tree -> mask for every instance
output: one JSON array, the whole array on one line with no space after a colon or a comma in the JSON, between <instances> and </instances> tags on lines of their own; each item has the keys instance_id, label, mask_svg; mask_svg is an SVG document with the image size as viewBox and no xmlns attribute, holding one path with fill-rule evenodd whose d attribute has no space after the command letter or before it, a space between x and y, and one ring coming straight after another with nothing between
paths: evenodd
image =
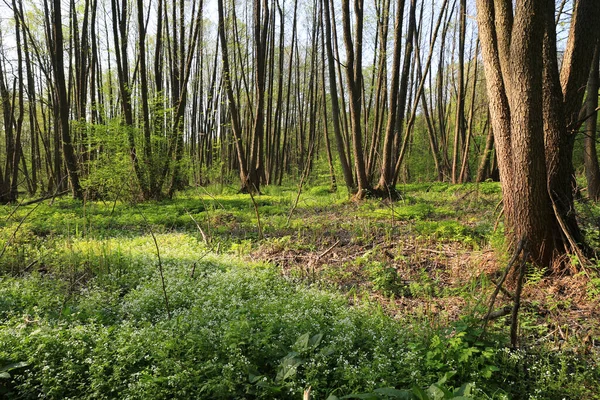
<instances>
[{"instance_id":1,"label":"tree","mask_svg":"<svg viewBox=\"0 0 600 400\"><path fill-rule=\"evenodd\" d=\"M353 151L357 184L356 197L360 199L366 196L372 189L366 173L366 167L364 158L362 132L361 123L362 89L362 66L363 32L363 14L364 0L354 0L355 28L355 37L353 41L352 34L349 0L342 0L343 33L347 59L346 73L350 107L352 140L353 144Z\"/></svg>"},{"instance_id":2,"label":"tree","mask_svg":"<svg viewBox=\"0 0 600 400\"><path fill-rule=\"evenodd\" d=\"M597 42L595 48L593 61L587 86L586 111L586 117L584 145L584 161L586 178L588 185L588 194L589 198L595 201L600 200L600 170L596 148L597 111L598 103L599 67L599 55L600 49L599 42Z\"/></svg>"},{"instance_id":3,"label":"tree","mask_svg":"<svg viewBox=\"0 0 600 400\"><path fill-rule=\"evenodd\" d=\"M231 123L231 128L234 139L234 143L239 165L239 173L242 187L242 191L249 191L252 187L246 161L246 155L242 141L242 131L240 117L235 94L234 94L227 41L225 33L225 22L223 0L218 0L218 26L219 40L221 44L221 53L223 68L223 81L229 105L229 112Z\"/></svg>"},{"instance_id":4,"label":"tree","mask_svg":"<svg viewBox=\"0 0 600 400\"><path fill-rule=\"evenodd\" d=\"M56 106L58 109L62 147L72 192L75 199L83 199L83 192L79 180L78 164L73 144L71 138L69 113L70 109L70 105L64 71L64 60L63 47L64 43L62 25L61 0L53 0L52 7L52 17L51 21L52 29L52 41L50 46L52 57L52 65L54 73Z\"/></svg>"},{"instance_id":5,"label":"tree","mask_svg":"<svg viewBox=\"0 0 600 400\"><path fill-rule=\"evenodd\" d=\"M394 165L392 154L395 132L397 117L402 118L402 114L398 117L398 111L403 114L404 109L400 110L398 106L399 101L400 81L400 65L401 53L403 12L404 8L404 0L398 0L396 8L396 13L393 56L392 73L389 106L389 113L386 126L383 150L383 156L380 179L377 188L379 191L390 192ZM414 22L415 1L413 0L411 4L411 26L406 44L405 57L405 64L408 59L412 51L412 33L414 30ZM406 97L406 83L402 94ZM407 81L408 72L407 71L404 76ZM405 70L408 71L408 65Z\"/></svg>"},{"instance_id":6,"label":"tree","mask_svg":"<svg viewBox=\"0 0 600 400\"><path fill-rule=\"evenodd\" d=\"M555 6L553 0L518 0L513 8L512 0L477 0L479 32L484 63L489 105L503 191L505 226L509 241L515 247L520 240L525 240L527 250L538 264L549 266L566 253L577 251L583 240L574 213L572 151L583 95L580 88L585 85L591 64L597 29L593 28L600 14L600 3L595 0L581 0L575 5L566 49L560 71L558 65L554 16Z\"/></svg>"},{"instance_id":7,"label":"tree","mask_svg":"<svg viewBox=\"0 0 600 400\"><path fill-rule=\"evenodd\" d=\"M332 42L332 31L329 0L322 0L325 14L323 19L325 26L325 43L328 63L329 87L329 92L331 97L332 119L333 128L339 157L346 186L352 192L355 187L352 171L345 147L344 140L341 129L340 114L340 108L336 81L335 64Z\"/></svg>"}]
</instances>

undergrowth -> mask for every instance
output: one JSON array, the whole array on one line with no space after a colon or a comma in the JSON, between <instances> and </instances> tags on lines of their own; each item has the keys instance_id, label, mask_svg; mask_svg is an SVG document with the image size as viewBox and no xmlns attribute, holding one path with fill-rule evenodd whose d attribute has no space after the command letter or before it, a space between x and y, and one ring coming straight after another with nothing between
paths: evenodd
<instances>
[{"instance_id":1,"label":"undergrowth","mask_svg":"<svg viewBox=\"0 0 600 400\"><path fill-rule=\"evenodd\" d=\"M42 204L25 219L34 206L6 208L0 226L0 395L12 399L160 399L299 398L310 386L312 399L359 398L443 399L448 398L509 399L595 399L600 378L598 351L581 351L574 347L556 348L547 330L536 333L536 345L511 351L502 319L483 332L479 317L484 307L481 301L492 287L484 274L448 287L448 254L477 251L498 240L489 220L499 192L495 183L477 186L427 185L403 186L403 199L393 204L374 200L359 204L347 201L347 196L317 186L306 191L293 214L289 214L296 193L294 188L268 188L256 198L266 239L258 240L257 222L251 200L224 187L186 193L174 200L155 203L88 202L84 204L60 199ZM444 318L434 301L459 298L463 308L455 318ZM293 254L299 262L288 265L275 259L278 254ZM598 296L596 277L589 282L589 296ZM262 251L271 262L250 260ZM159 266L165 271L165 292L160 281ZM406 307L409 302L418 303L422 311ZM524 330L536 323L533 319L524 321ZM428 253L418 247L434 246Z\"/></svg>"}]
</instances>

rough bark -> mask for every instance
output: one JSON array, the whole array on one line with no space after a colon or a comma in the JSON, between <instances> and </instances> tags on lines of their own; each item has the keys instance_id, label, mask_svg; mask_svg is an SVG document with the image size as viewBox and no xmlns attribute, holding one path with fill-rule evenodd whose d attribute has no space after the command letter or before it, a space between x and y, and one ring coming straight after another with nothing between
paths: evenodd
<instances>
[{"instance_id":1,"label":"rough bark","mask_svg":"<svg viewBox=\"0 0 600 400\"><path fill-rule=\"evenodd\" d=\"M574 251L572 241L582 241L573 212L572 177L572 136L569 132L573 129L575 110L581 107L581 93L574 89L581 86L581 73L588 74L591 58L587 59L585 53L595 36L581 27L600 13L600 4L592 0L582 0L576 4L568 44L559 79L554 18L554 2L549 0L518 1L513 12L511 0L495 0L493 4L485 0L477 0L478 20L486 78L490 111L504 196L505 223L509 241L514 245L523 238L533 259L541 265L549 266L567 251ZM586 40L580 35L590 33Z\"/></svg>"},{"instance_id":2,"label":"rough bark","mask_svg":"<svg viewBox=\"0 0 600 400\"><path fill-rule=\"evenodd\" d=\"M242 190L247 187L249 183L249 176L246 161L246 156L242 142L242 136L240 119L235 95L232 84L230 64L229 61L229 55L225 33L225 21L223 0L218 0L218 28L219 40L221 44L221 51L223 74L223 82L229 104L229 112L232 132L234 139L234 144L237 157Z\"/></svg>"},{"instance_id":3,"label":"rough bark","mask_svg":"<svg viewBox=\"0 0 600 400\"><path fill-rule=\"evenodd\" d=\"M352 140L352 149L354 157L356 177L357 177L357 187L356 198L362 198L369 194L372 190L371 186L366 173L366 166L364 158L362 132L361 123L362 99L362 52L363 30L363 0L354 0L354 7L355 24L354 31L354 40L352 37L352 30L351 26L349 0L342 0L343 33L347 59L346 73L350 107Z\"/></svg>"},{"instance_id":4,"label":"rough bark","mask_svg":"<svg viewBox=\"0 0 600 400\"><path fill-rule=\"evenodd\" d=\"M394 43L392 70L389 106L389 110L385 133L382 158L381 174L376 189L380 191L391 193L391 188L393 177L394 160L392 156L393 152L394 136L397 134L396 129L396 121L399 116L398 112L404 112L399 110L398 105L399 101L401 52L402 42L402 27L404 4L404 0L398 0L396 8L396 13ZM405 53L405 58L410 57L411 51L407 45ZM402 93L406 98L406 88Z\"/></svg>"},{"instance_id":5,"label":"rough bark","mask_svg":"<svg viewBox=\"0 0 600 400\"><path fill-rule=\"evenodd\" d=\"M83 192L79 181L78 164L71 138L69 114L70 109L64 70L64 60L63 47L64 43L62 27L61 0L53 0L52 20L53 38L53 66L55 81L55 85L57 104L59 111L59 118L62 146L65 162L73 196L75 199L83 199Z\"/></svg>"},{"instance_id":6,"label":"rough bark","mask_svg":"<svg viewBox=\"0 0 600 400\"><path fill-rule=\"evenodd\" d=\"M324 6L325 16L324 20L325 28L325 41L328 65L329 85L329 91L331 99L332 115L332 121L335 139L339 157L346 186L350 191L355 191L355 186L354 179L348 156L345 150L344 140L341 129L340 114L340 108L336 80L335 63L331 38L332 34L331 20L329 2L328 0L322 0Z\"/></svg>"},{"instance_id":7,"label":"rough bark","mask_svg":"<svg viewBox=\"0 0 600 400\"><path fill-rule=\"evenodd\" d=\"M588 197L595 201L600 200L600 169L598 161L598 156L596 148L597 113L598 101L599 77L599 57L600 47L598 41L595 48L593 61L587 86L587 95L585 107L586 121L584 135L584 161L586 178L588 186Z\"/></svg>"}]
</instances>

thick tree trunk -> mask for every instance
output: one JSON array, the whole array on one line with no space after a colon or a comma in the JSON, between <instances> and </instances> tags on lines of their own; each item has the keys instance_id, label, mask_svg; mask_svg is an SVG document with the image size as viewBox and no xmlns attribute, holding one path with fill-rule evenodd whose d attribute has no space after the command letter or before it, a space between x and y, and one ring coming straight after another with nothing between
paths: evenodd
<instances>
[{"instance_id":1,"label":"thick tree trunk","mask_svg":"<svg viewBox=\"0 0 600 400\"><path fill-rule=\"evenodd\" d=\"M13 161L15 153L13 123L13 105L11 101L11 97L7 86L6 77L6 71L4 61L0 59L0 96L3 115L6 159L4 162L4 173L0 175L0 203L7 203L14 202L17 198L11 198L11 185ZM2 169L0 165L0 173Z\"/></svg>"},{"instance_id":2,"label":"thick tree trunk","mask_svg":"<svg viewBox=\"0 0 600 400\"><path fill-rule=\"evenodd\" d=\"M581 240L573 211L571 141L569 131L574 125L574 111L581 107L581 94L574 89L581 86L581 73L587 76L591 62L591 55L586 59L585 52L590 50L590 39L595 44L595 36L591 31L585 40L582 36L581 24L589 23L600 13L600 3L590 0L581 0L576 6L560 78L556 56L556 36L554 30L554 2L550 0L518 2L513 12L511 0L497 0L493 3L486 0L477 0L478 18L491 116L503 189L506 231L512 244L525 240L529 252L538 264L549 266L567 251L574 251L575 241Z\"/></svg>"},{"instance_id":3,"label":"thick tree trunk","mask_svg":"<svg viewBox=\"0 0 600 400\"><path fill-rule=\"evenodd\" d=\"M130 157L138 183L142 191L143 197L148 197L149 195L143 169L140 166L138 157L134 132L133 108L131 101L131 90L129 77L128 56L127 51L128 25L127 0L122 0L120 7L117 0L111 0L111 8L113 28L113 35L115 50L115 55L117 66L118 83L120 96L120 102L124 120L122 124L126 132L128 141Z\"/></svg>"},{"instance_id":4,"label":"thick tree trunk","mask_svg":"<svg viewBox=\"0 0 600 400\"><path fill-rule=\"evenodd\" d=\"M142 189L145 198L160 198L160 194L161 188L156 187L156 175L152 169L152 155L151 132L150 115L148 82L146 58L146 33L143 0L137 0L137 18L139 35L138 46L140 69L140 79L142 114L143 150L145 170L144 172L148 178L143 181L147 183Z\"/></svg>"},{"instance_id":5,"label":"thick tree trunk","mask_svg":"<svg viewBox=\"0 0 600 400\"><path fill-rule=\"evenodd\" d=\"M249 179L245 186L241 190L253 193L260 193L260 186L261 176L264 172L263 165L264 112L266 80L266 65L267 39L269 16L269 9L266 0L254 0L254 33L255 77L255 107L250 154L249 175Z\"/></svg>"}]
</instances>

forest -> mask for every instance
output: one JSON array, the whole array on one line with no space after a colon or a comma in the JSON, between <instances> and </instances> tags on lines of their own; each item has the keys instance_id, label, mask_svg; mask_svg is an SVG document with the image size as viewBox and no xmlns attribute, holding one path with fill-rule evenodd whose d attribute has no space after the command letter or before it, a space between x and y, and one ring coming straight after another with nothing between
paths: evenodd
<instances>
[{"instance_id":1,"label":"forest","mask_svg":"<svg viewBox=\"0 0 600 400\"><path fill-rule=\"evenodd\" d=\"M0 398L15 399L409 399L600 399L600 169L596 148L600 70L600 1L589 0L3 0L0 9Z\"/></svg>"}]
</instances>

